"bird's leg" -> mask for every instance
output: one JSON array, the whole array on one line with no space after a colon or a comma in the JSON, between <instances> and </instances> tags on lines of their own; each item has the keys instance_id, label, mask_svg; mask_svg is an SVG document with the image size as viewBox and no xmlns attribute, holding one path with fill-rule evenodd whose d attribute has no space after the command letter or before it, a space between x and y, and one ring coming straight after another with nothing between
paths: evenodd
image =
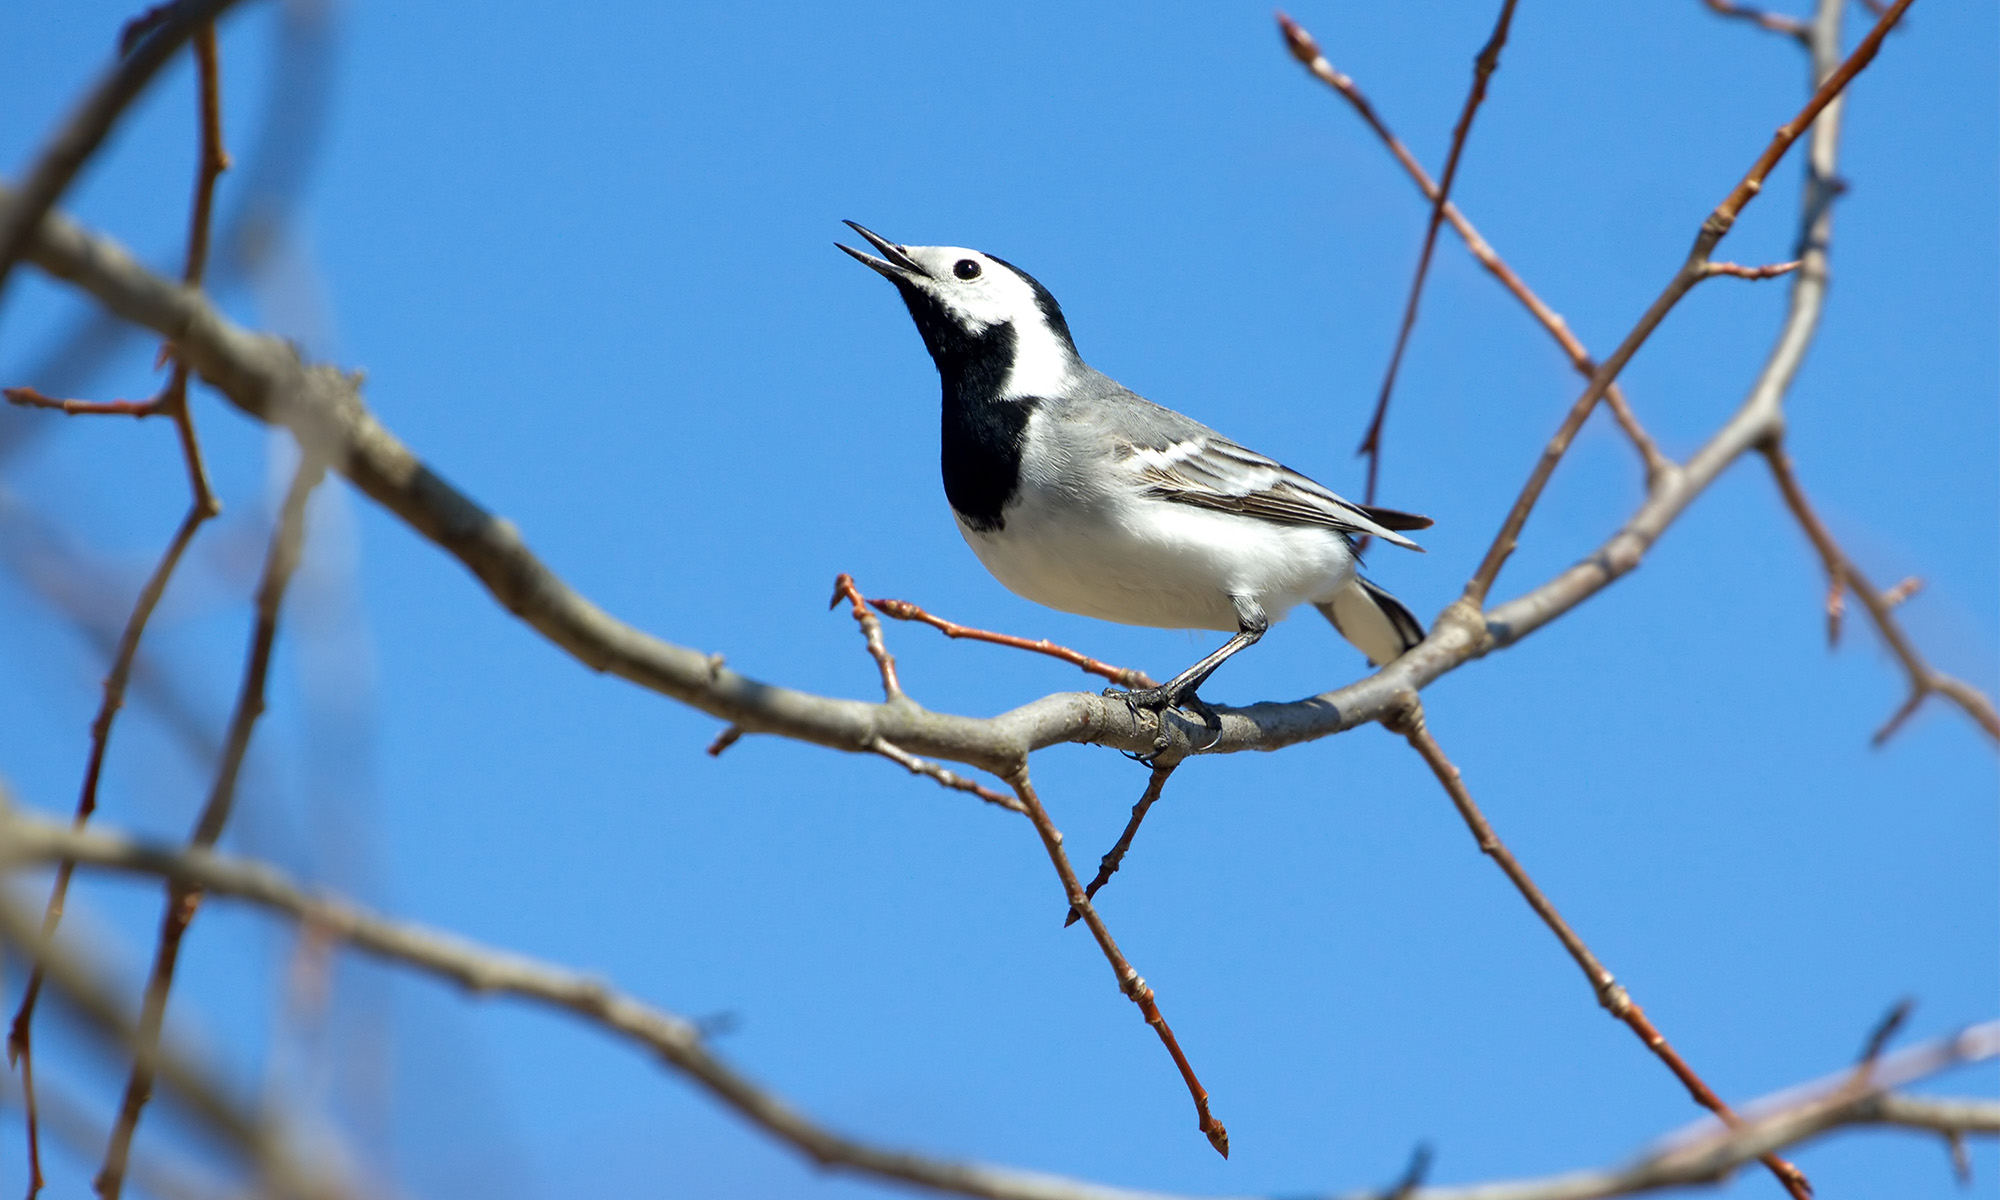
<instances>
[{"instance_id":1,"label":"bird's leg","mask_svg":"<svg viewBox=\"0 0 2000 1200\"><path fill-rule=\"evenodd\" d=\"M1259 640L1268 629L1270 622L1265 610L1253 600L1242 597L1230 597L1238 618L1239 632L1222 646L1158 687L1125 691L1110 688L1103 694L1123 698L1134 710L1144 710L1159 714L1187 703L1207 725L1219 728L1219 718L1196 696L1196 691L1226 660Z\"/></svg>"}]
</instances>

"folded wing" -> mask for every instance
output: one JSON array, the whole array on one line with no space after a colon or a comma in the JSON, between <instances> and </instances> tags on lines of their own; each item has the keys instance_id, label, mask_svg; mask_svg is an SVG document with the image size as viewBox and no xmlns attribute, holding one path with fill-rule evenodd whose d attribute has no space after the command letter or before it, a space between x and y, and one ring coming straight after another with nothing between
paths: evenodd
<instances>
[{"instance_id":1,"label":"folded wing","mask_svg":"<svg viewBox=\"0 0 2000 1200\"><path fill-rule=\"evenodd\" d=\"M1432 523L1427 517L1353 504L1305 476L1266 457L1216 435L1204 435L1148 446L1131 443L1120 446L1121 456L1137 474L1147 494L1168 501L1246 515L1287 524L1319 526L1346 533L1373 536L1413 550L1423 549L1397 531L1428 528Z\"/></svg>"}]
</instances>

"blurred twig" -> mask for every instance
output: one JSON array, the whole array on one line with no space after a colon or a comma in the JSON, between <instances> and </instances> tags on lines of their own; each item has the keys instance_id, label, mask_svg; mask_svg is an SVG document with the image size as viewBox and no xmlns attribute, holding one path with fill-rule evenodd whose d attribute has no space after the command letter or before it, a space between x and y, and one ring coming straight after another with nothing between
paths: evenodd
<instances>
[{"instance_id":1,"label":"blurred twig","mask_svg":"<svg viewBox=\"0 0 2000 1200\"><path fill-rule=\"evenodd\" d=\"M1737 3L1732 0L1701 0L1705 7L1718 15L1748 22L1763 30L1785 36L1805 45L1810 45L1810 24L1800 19ZM1882 11L1878 8L1874 14L1880 16Z\"/></svg>"},{"instance_id":2,"label":"blurred twig","mask_svg":"<svg viewBox=\"0 0 2000 1200\"><path fill-rule=\"evenodd\" d=\"M150 845L102 828L81 830L16 810L0 810L0 869L67 859L92 867L164 878L210 895L233 897L315 924L322 932L361 951L483 994L506 994L567 1013L650 1051L747 1119L819 1163L956 1194L1017 1200L1168 1200L1157 1193L1141 1193L1042 1174L937 1159L877 1147L831 1133L735 1072L706 1049L694 1024L620 992L599 979L473 942L450 933L387 919L337 897L311 894L266 864L207 850ZM1839 1127L1893 1125L1948 1135L2000 1133L2000 1101L1902 1096L1892 1091L1956 1065L2000 1057L2000 1020L1943 1039L1880 1056L1859 1076L1852 1068L1741 1107L1742 1127L1729 1131L1708 1121L1672 1136L1629 1165L1509 1183L1417 1188L1406 1200L1597 1200L1676 1186L1720 1182L1733 1168ZM34 923L0 905L0 938L32 945ZM163 1065L161 1077L171 1083L180 1076ZM59 989L69 975L51 971Z\"/></svg>"},{"instance_id":3,"label":"blurred twig","mask_svg":"<svg viewBox=\"0 0 2000 1200\"><path fill-rule=\"evenodd\" d=\"M181 0L166 7L159 23L127 51L85 98L45 148L18 191L0 211L0 293L14 264L22 257L44 215L52 210L75 176L94 153L123 113L179 47L226 12L236 0Z\"/></svg>"},{"instance_id":4,"label":"blurred twig","mask_svg":"<svg viewBox=\"0 0 2000 1200\"><path fill-rule=\"evenodd\" d=\"M256 598L256 618L238 700L229 725L216 777L190 838L190 844L203 849L216 844L233 808L238 780L255 726L266 705L266 685L282 599L301 555L307 502L324 474L324 464L308 455L301 458L279 513ZM174 885L168 889L154 961L146 987L138 1030L141 1052L136 1055L95 1187L102 1200L116 1200L121 1190L132 1137L152 1087L150 1056L144 1049L159 1037L183 939L201 899L200 891Z\"/></svg>"},{"instance_id":5,"label":"blurred twig","mask_svg":"<svg viewBox=\"0 0 2000 1200\"><path fill-rule=\"evenodd\" d=\"M188 400L189 367L177 359L167 386L151 401L137 405L120 402L95 406L68 401L51 404L32 389L6 389L8 401L60 408L66 413L91 412L169 416L175 425L191 496L188 510L134 604L105 682L103 699L91 727L91 743L74 820L81 826L94 812L114 718L122 706L144 632L186 550L202 524L219 513L221 507L210 485ZM216 182L229 165L222 134L220 66L213 16L190 30L197 67L199 151L182 274L182 283L198 288L206 270ZM34 969L8 1032L8 1057L21 1070L29 1164L29 1200L43 1187L33 1069L32 1024L41 985L40 969ZM127 48L135 37L146 45L174 35L170 27L187 5L170 5L154 10L126 30ZM60 865L44 912L44 940L52 939L60 922L72 873ZM6 260L0 257L0 282L4 282Z\"/></svg>"},{"instance_id":6,"label":"blurred twig","mask_svg":"<svg viewBox=\"0 0 2000 1200\"><path fill-rule=\"evenodd\" d=\"M142 1039L135 1023L116 996L118 989L103 978L101 971L59 944L41 938L38 921L4 895L0 893L0 943L18 948L33 960L52 992L95 1033L148 1065L148 1070L208 1129L237 1151L281 1197L337 1197L348 1192L331 1163L304 1158L269 1118L240 1104L194 1055L158 1037ZM19 865L37 839L16 813L0 812L8 835L0 840L0 857ZM57 838L92 838L90 831L46 821L37 824ZM40 862L65 861L74 857L63 850L33 855Z\"/></svg>"}]
</instances>

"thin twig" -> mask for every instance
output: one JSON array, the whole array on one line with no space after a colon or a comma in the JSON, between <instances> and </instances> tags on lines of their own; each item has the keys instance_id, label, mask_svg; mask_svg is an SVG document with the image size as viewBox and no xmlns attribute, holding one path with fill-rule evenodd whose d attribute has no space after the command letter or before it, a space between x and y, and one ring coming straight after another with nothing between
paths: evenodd
<instances>
[{"instance_id":1,"label":"thin twig","mask_svg":"<svg viewBox=\"0 0 2000 1200\"><path fill-rule=\"evenodd\" d=\"M1440 189L1410 151L1390 129L1350 76L1336 69L1324 55L1313 36L1280 11L1276 16L1290 51L1310 72L1346 100L1402 167L1426 199L1437 202ZM1589 380L1598 366L1563 318L1528 287L1448 197L1443 203L1443 214L1475 259L1507 289L1554 339L1579 373ZM1604 399L1616 420L1640 454L1650 482L1673 466L1634 415L1620 388L1615 382L1607 391Z\"/></svg>"},{"instance_id":2,"label":"thin twig","mask_svg":"<svg viewBox=\"0 0 2000 1200\"><path fill-rule=\"evenodd\" d=\"M1417 1193L1428 1173L1433 1162L1434 1154L1432 1147L1427 1143L1419 1143L1414 1149L1402 1175L1386 1195L1385 1200L1406 1200Z\"/></svg>"},{"instance_id":3,"label":"thin twig","mask_svg":"<svg viewBox=\"0 0 2000 1200\"><path fill-rule=\"evenodd\" d=\"M1085 897L1093 900L1096 894L1118 870L1142 822L1152 806L1160 797L1166 783L1178 764L1153 765L1146 788L1134 806L1127 824L1114 846L1102 857L1097 874L1085 889ZM1067 913L1064 924L1067 928L1079 919L1080 913L1073 905Z\"/></svg>"},{"instance_id":4,"label":"thin twig","mask_svg":"<svg viewBox=\"0 0 2000 1200\"><path fill-rule=\"evenodd\" d=\"M1218 1153L1227 1158L1230 1152L1227 1128L1210 1111L1209 1098L1157 1004L1155 994L1126 959L1081 886L1063 848L1063 838L1034 791L1024 762L1017 768L1010 781L1027 812L1060 879L1072 909L1081 914L1117 978L1120 991L1135 1003L1163 1043L1183 1078L1198 1113L1198 1127Z\"/></svg>"},{"instance_id":5,"label":"thin twig","mask_svg":"<svg viewBox=\"0 0 2000 1200\"><path fill-rule=\"evenodd\" d=\"M36 920L26 911L0 895L0 945L14 946L32 959L45 978L47 990L89 1029L127 1054L147 1059L157 1077L201 1125L243 1156L271 1186L276 1197L335 1196L346 1190L324 1170L310 1170L268 1117L243 1104L192 1052L171 1040L142 1042L118 991L100 967L63 946L43 943ZM93 838L95 833L46 820L39 825L64 837ZM4 817L7 834L0 842L11 855L20 818L10 811ZM61 851L37 857L44 862L76 861L80 856ZM115 834L111 841L132 844Z\"/></svg>"},{"instance_id":6,"label":"thin twig","mask_svg":"<svg viewBox=\"0 0 2000 1200\"><path fill-rule=\"evenodd\" d=\"M1393 349L1369 424L1356 454L1368 457L1365 503L1373 504L1376 500L1382 454L1383 429L1402 360L1417 319L1419 305L1441 225L1475 115L1485 97L1491 75L1495 71L1508 36L1517 0L1504 0L1491 36L1475 59L1473 80L1454 129L1447 159L1434 195L1421 251ZM1360 544L1368 544L1365 535Z\"/></svg>"},{"instance_id":7,"label":"thin twig","mask_svg":"<svg viewBox=\"0 0 2000 1200\"><path fill-rule=\"evenodd\" d=\"M1680 268L1607 361L1602 364L1549 443L1464 592L1471 605L1482 606L1503 565L1516 547L1521 531L1547 483L1590 412L1620 372L1683 297L1706 277L1710 253L1733 227L1741 212L1761 190L1770 172L1818 116L1874 58L1885 36L1914 0L1898 0L1839 67L1826 76L1805 106L1780 128L1741 180L1705 219L1689 253Z\"/></svg>"},{"instance_id":8,"label":"thin twig","mask_svg":"<svg viewBox=\"0 0 2000 1200\"><path fill-rule=\"evenodd\" d=\"M954 639L976 640L1054 657L1118 684L1136 689L1157 686L1151 676L1140 670L1115 666L1060 645L1048 639L1032 639L965 626L934 615L914 603L897 599L871 599L866 602L883 614L895 619L925 623Z\"/></svg>"},{"instance_id":9,"label":"thin twig","mask_svg":"<svg viewBox=\"0 0 2000 1200\"><path fill-rule=\"evenodd\" d=\"M1799 260L1760 266L1748 266L1731 262L1709 262L1704 268L1708 276L1728 276L1755 281L1765 280L1785 275L1797 270L1802 264Z\"/></svg>"},{"instance_id":10,"label":"thin twig","mask_svg":"<svg viewBox=\"0 0 2000 1200\"><path fill-rule=\"evenodd\" d=\"M1639 1006L1566 921L1503 842L1472 797L1458 768L1450 761L1428 729L1421 703L1412 695L1405 711L1384 724L1404 737L1430 767L1472 833L1481 851L1493 859L1582 971L1601 1005L1615 1018L1626 1024L1670 1069L1697 1103L1713 1112L1733 1129L1741 1123L1732 1110L1672 1047ZM1812 1188L1796 1166L1771 1154L1762 1160L1795 1200L1811 1200Z\"/></svg>"},{"instance_id":11,"label":"thin twig","mask_svg":"<svg viewBox=\"0 0 2000 1200\"><path fill-rule=\"evenodd\" d=\"M1707 9L1721 16L1746 21L1764 30L1788 37L1802 44L1810 44L1810 26L1808 22L1786 15L1776 14L1729 0L1700 0ZM1874 11L1878 17L1882 13L1879 8Z\"/></svg>"},{"instance_id":12,"label":"thin twig","mask_svg":"<svg viewBox=\"0 0 2000 1200\"><path fill-rule=\"evenodd\" d=\"M301 458L283 502L271 539L256 599L256 618L239 694L231 719L216 777L189 839L197 848L213 847L228 821L254 728L266 705L266 686L282 600L301 556L307 501L325 473L324 463L308 455ZM172 884L168 892L153 963L145 991L138 1029L141 1052L135 1057L105 1155L93 1185L102 1200L116 1200L121 1191L132 1138L152 1088L152 1061L147 1049L158 1042L184 936L201 901L200 891Z\"/></svg>"},{"instance_id":13,"label":"thin twig","mask_svg":"<svg viewBox=\"0 0 2000 1200\"><path fill-rule=\"evenodd\" d=\"M1785 502L1820 557L1829 581L1828 624L1830 643L1837 640L1843 608L1839 598L1848 592L1860 601L1882 639L1904 670L1910 693L1896 712L1874 735L1873 742L1879 746L1888 740L1930 695L1942 695L1956 704L1994 738L2000 741L2000 712L1981 691L1930 666L1896 619L1894 608L1916 590L1908 579L1888 592L1878 590L1841 548L1805 496L1781 437L1774 436L1758 446Z\"/></svg>"},{"instance_id":14,"label":"thin twig","mask_svg":"<svg viewBox=\"0 0 2000 1200\"><path fill-rule=\"evenodd\" d=\"M1864 1069L1872 1069L1895 1036L1906 1024L1915 1007L1915 999L1906 997L1893 1005L1870 1031L1858 1060L1858 1065Z\"/></svg>"},{"instance_id":15,"label":"thin twig","mask_svg":"<svg viewBox=\"0 0 2000 1200\"><path fill-rule=\"evenodd\" d=\"M211 488L187 400L189 368L177 360L167 386L150 401L97 404L72 400L54 401L32 388L5 389L9 402L58 409L68 413L124 413L141 417L164 414L173 419L191 492L190 507L137 598L119 641L98 713L91 724L91 744L74 819L81 826L93 815L112 726L124 697L147 625L184 553L202 524L220 513L220 505ZM197 65L199 152L182 277L184 283L198 287L205 273L216 182L228 165L221 124L220 69L213 21L199 25L192 34ZM33 1200L45 1182L40 1163L39 1114L33 1080L32 1025L43 978L39 965L33 969L9 1029L7 1057L21 1069L29 1168L28 1200ZM68 863L59 866L44 913L43 943L52 940L61 920L72 872ZM126 47L172 17L171 5L155 11L145 31L129 25L124 41Z\"/></svg>"},{"instance_id":16,"label":"thin twig","mask_svg":"<svg viewBox=\"0 0 2000 1200\"><path fill-rule=\"evenodd\" d=\"M1005 809L1025 814L1027 810L1016 797L1003 793L957 774L939 764L908 753L884 739L877 738L871 748L872 752L900 765L913 774L929 778L949 789L966 792Z\"/></svg>"},{"instance_id":17,"label":"thin twig","mask_svg":"<svg viewBox=\"0 0 2000 1200\"><path fill-rule=\"evenodd\" d=\"M84 831L15 810L0 812L0 869L69 859L90 867L155 877L217 897L233 897L305 922L359 951L484 995L510 995L581 1020L653 1054L741 1116L816 1162L953 1193L1007 1200L1165 1200L1161 1197L1041 1174L930 1158L853 1141L823 1128L710 1053L692 1022L623 993L596 977L477 943L451 933L383 917L339 897L309 892L266 863L210 851L148 844L100 827ZM1890 1091L1962 1063L1988 1060L2000 1054L2000 1022L1990 1022L1946 1039L1883 1055L1858 1089L1851 1068L1742 1106L1745 1124L1733 1131L1706 1120L1663 1140L1641 1158L1621 1166L1504 1184L1418 1188L1408 1200L1599 1200L1669 1187L1716 1182L1740 1164L1842 1126L1897 1125L1942 1134L2000 1134L2000 1101L1904 1096ZM0 904L0 938L25 944L33 938L33 924L24 917L11 923Z\"/></svg>"},{"instance_id":18,"label":"thin twig","mask_svg":"<svg viewBox=\"0 0 2000 1200\"><path fill-rule=\"evenodd\" d=\"M904 696L896 674L894 658L887 649L879 619L870 610L851 576L843 572L837 576L830 608L836 607L844 597L851 603L851 614L861 628L869 653L879 668L885 700L894 701Z\"/></svg>"},{"instance_id":19,"label":"thin twig","mask_svg":"<svg viewBox=\"0 0 2000 1200\"><path fill-rule=\"evenodd\" d=\"M170 1160L141 1148L135 1152L130 1172L134 1190L155 1200L209 1200L230 1194L230 1189L218 1178L186 1161ZM37 1080L37 1110L41 1115L43 1127L79 1157L94 1155L103 1144L109 1128L82 1100L46 1079ZM0 1090L0 1109L23 1100L11 1090ZM5 1080L0 1078L0 1089L5 1089Z\"/></svg>"},{"instance_id":20,"label":"thin twig","mask_svg":"<svg viewBox=\"0 0 2000 1200\"><path fill-rule=\"evenodd\" d=\"M163 404L164 392L145 401L93 401L50 397L30 386L0 388L0 393L10 403L20 407L55 410L71 415L117 415L143 418L164 414L167 410Z\"/></svg>"},{"instance_id":21,"label":"thin twig","mask_svg":"<svg viewBox=\"0 0 2000 1200\"><path fill-rule=\"evenodd\" d=\"M78 172L101 145L113 126L183 42L220 17L236 0L179 0L165 19L122 57L89 93L47 145L10 203L0 210L0 292L4 287L13 266L26 252L43 217L52 210Z\"/></svg>"},{"instance_id":22,"label":"thin twig","mask_svg":"<svg viewBox=\"0 0 2000 1200\"><path fill-rule=\"evenodd\" d=\"M91 745L73 821L79 827L87 823L96 809L99 784L113 722L122 705L144 630L187 546L207 514L197 503L188 513L143 587L123 629L110 672L105 679L103 700L91 726ZM33 967L9 1029L7 1048L9 1061L21 1071L29 1170L28 1200L32 1200L45 1182L40 1168L39 1113L33 1070L32 1025L44 979L39 962ZM63 914L74 865L67 862L58 864L41 926L41 945L50 945Z\"/></svg>"}]
</instances>

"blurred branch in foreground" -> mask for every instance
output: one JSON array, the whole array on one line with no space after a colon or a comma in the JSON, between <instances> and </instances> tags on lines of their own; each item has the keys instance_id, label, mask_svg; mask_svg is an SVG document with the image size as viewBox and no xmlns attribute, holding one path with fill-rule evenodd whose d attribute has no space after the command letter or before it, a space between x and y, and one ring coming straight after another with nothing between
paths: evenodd
<instances>
[{"instance_id":1,"label":"blurred branch in foreground","mask_svg":"<svg viewBox=\"0 0 2000 1200\"><path fill-rule=\"evenodd\" d=\"M817 1162L952 1193L1008 1200L1141 1200L1147 1193L885 1149L833 1134L738 1074L707 1050L695 1025L580 973L485 946L443 931L381 917L337 897L311 894L268 865L211 851L150 845L104 829L77 830L14 808L0 811L0 869L72 860L86 867L155 876L216 896L233 897L314 925L318 931L355 949L481 993L507 994L568 1013L649 1050L725 1104ZM1704 1121L1625 1166L1508 1183L1416 1189L1407 1200L1589 1200L1723 1180L1738 1166L1845 1126L1896 1126L1950 1136L2000 1134L2000 1101L1901 1096L1896 1090L1955 1066L2000 1057L2000 1021L1992 1021L1948 1038L1870 1060L1821 1080L1739 1107L1741 1124L1735 1130ZM13 915L0 920L0 939L31 946L32 923ZM50 972L59 989L70 975Z\"/></svg>"}]
</instances>

